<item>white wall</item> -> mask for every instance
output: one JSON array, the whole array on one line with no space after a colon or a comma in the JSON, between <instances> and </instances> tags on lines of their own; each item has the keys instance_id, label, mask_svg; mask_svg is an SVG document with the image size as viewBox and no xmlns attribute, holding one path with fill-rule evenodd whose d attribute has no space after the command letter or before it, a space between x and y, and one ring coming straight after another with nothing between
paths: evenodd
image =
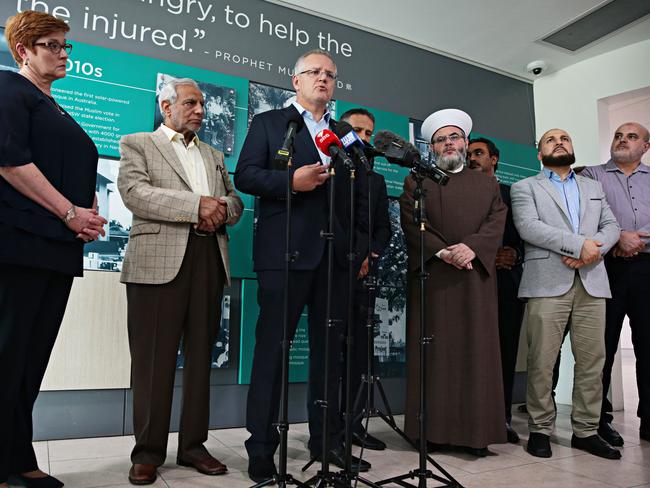
<instances>
[{"instance_id":1,"label":"white wall","mask_svg":"<svg viewBox=\"0 0 650 488\"><path fill-rule=\"evenodd\" d=\"M578 165L590 165L603 163L600 143L599 110L603 110L604 106L599 106L599 99L616 95L650 86L650 64L647 57L650 52L650 39L595 57L541 78L534 83L535 118L538 137L548 129L558 127L568 131L573 140Z\"/></svg>"},{"instance_id":2,"label":"white wall","mask_svg":"<svg viewBox=\"0 0 650 488\"><path fill-rule=\"evenodd\" d=\"M576 165L592 165L607 161L613 131L623 108L631 116L629 111L644 103L641 96L631 108L628 103L634 95L641 95L650 84L650 65L647 61L650 50L650 39L595 57L541 78L534 83L534 95L537 138L547 130L556 127L566 130L572 137L577 160ZM560 381L557 392L558 403L570 404L574 363L568 341L564 344ZM614 408L623 408L622 380L619 355L613 370L612 397Z\"/></svg>"}]
</instances>

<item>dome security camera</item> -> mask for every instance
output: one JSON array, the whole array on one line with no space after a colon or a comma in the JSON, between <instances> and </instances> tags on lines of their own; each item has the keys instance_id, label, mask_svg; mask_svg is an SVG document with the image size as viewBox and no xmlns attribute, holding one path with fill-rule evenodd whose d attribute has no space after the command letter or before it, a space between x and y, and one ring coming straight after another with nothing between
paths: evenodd
<instances>
[{"instance_id":1,"label":"dome security camera","mask_svg":"<svg viewBox=\"0 0 650 488\"><path fill-rule=\"evenodd\" d=\"M539 76L544 71L547 69L547 64L545 61L541 60L535 60L537 61L530 62L526 67L527 72L532 74L536 76Z\"/></svg>"}]
</instances>

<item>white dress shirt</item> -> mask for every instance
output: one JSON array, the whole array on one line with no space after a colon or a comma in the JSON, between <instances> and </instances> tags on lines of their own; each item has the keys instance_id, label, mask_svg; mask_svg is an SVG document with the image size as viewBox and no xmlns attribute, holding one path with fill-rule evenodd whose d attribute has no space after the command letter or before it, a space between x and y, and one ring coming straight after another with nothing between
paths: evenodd
<instances>
[{"instance_id":1,"label":"white dress shirt","mask_svg":"<svg viewBox=\"0 0 650 488\"><path fill-rule=\"evenodd\" d=\"M184 136L163 124L161 124L161 128L170 141L190 182L190 186L193 192L205 196L210 196L210 192L207 177L207 172L198 145L202 144L195 134L192 140L186 146Z\"/></svg>"}]
</instances>

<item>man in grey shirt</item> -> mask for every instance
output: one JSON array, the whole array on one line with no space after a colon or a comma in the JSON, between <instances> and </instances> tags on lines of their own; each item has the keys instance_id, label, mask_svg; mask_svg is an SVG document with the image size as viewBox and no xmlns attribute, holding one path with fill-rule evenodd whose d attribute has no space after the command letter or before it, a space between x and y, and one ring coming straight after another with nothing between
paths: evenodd
<instances>
[{"instance_id":1,"label":"man in grey shirt","mask_svg":"<svg viewBox=\"0 0 650 488\"><path fill-rule=\"evenodd\" d=\"M612 298L607 300L605 340L606 346L606 359L602 378L603 386L603 397L598 434L613 446L623 446L624 440L612 426L612 406L607 396L611 380L611 373L625 314L629 317L636 360L636 371L639 399L637 414L640 418L640 438L650 442L650 308L647 303L650 293L650 174L650 168L641 162L642 155L650 148L648 129L637 123L631 122L621 125L615 132L610 151L612 159L603 165L587 167L581 174L601 182L609 204L621 227L620 239L605 259L612 294Z\"/></svg>"}]
</instances>

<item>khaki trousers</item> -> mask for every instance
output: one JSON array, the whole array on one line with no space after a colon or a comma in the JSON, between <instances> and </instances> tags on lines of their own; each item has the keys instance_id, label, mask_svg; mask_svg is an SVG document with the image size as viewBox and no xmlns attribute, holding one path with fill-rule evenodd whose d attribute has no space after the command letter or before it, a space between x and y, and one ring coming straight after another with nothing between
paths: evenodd
<instances>
[{"instance_id":1,"label":"khaki trousers","mask_svg":"<svg viewBox=\"0 0 650 488\"><path fill-rule=\"evenodd\" d=\"M528 357L527 404L529 415L529 431L550 435L554 428L556 412L551 393L552 387L553 368L562 344L565 328L570 325L571 348L575 359L571 421L574 434L582 438L595 434L598 428L602 395L602 384L601 379L605 356L604 332L605 324L605 299L592 297L586 291L577 272L571 289L563 295L555 297L532 298L528 300L525 312L525 318L529 351Z\"/></svg>"}]
</instances>

